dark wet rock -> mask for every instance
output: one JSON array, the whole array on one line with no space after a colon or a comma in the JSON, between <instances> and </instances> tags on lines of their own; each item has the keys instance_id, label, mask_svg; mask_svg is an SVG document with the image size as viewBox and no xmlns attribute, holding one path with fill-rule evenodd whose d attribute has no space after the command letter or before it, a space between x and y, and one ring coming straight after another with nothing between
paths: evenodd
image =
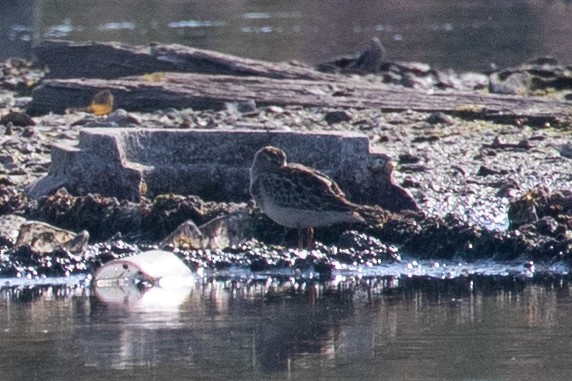
<instances>
[{"instance_id":1,"label":"dark wet rock","mask_svg":"<svg viewBox=\"0 0 572 381\"><path fill-rule=\"evenodd\" d=\"M401 75L401 79L400 84L406 88L425 89L433 88L434 84L433 77L430 75L420 76L413 72L406 72Z\"/></svg>"},{"instance_id":2,"label":"dark wet rock","mask_svg":"<svg viewBox=\"0 0 572 381\"><path fill-rule=\"evenodd\" d=\"M412 142L415 143L434 142L440 139L440 137L436 135L432 134L425 134L427 135L418 136L412 139Z\"/></svg>"},{"instance_id":3,"label":"dark wet rock","mask_svg":"<svg viewBox=\"0 0 572 381\"><path fill-rule=\"evenodd\" d=\"M401 183L401 186L405 188L421 188L421 186L422 186L420 182L416 181L411 177L405 177Z\"/></svg>"},{"instance_id":4,"label":"dark wet rock","mask_svg":"<svg viewBox=\"0 0 572 381\"><path fill-rule=\"evenodd\" d=\"M247 210L240 210L223 216L217 217L198 227L190 220L185 221L173 232L160 242L159 247L166 247L175 248L183 250L196 249L223 249L227 247L239 244L248 239L252 238L252 233L251 218Z\"/></svg>"},{"instance_id":5,"label":"dark wet rock","mask_svg":"<svg viewBox=\"0 0 572 381\"><path fill-rule=\"evenodd\" d=\"M365 265L374 265L391 261L400 260L399 251L395 246L386 246L378 242L372 237L367 238L363 235L364 240L370 242L370 249L359 250L355 248L342 248L335 246L331 246L316 242L314 249L308 250L287 249L281 246L276 246L265 244L252 240L220 250L191 250L180 252L181 257L192 267L209 268L220 270L228 269L232 267L246 267L253 271L269 271L283 269L299 269L312 270L322 273L328 273L337 269L342 269L348 266ZM373 250L373 245L384 251Z\"/></svg>"},{"instance_id":6,"label":"dark wet rock","mask_svg":"<svg viewBox=\"0 0 572 381\"><path fill-rule=\"evenodd\" d=\"M348 122L352 120L352 114L349 112L345 110L341 110L337 111L331 111L326 113L324 117L325 121L329 124L331 125L332 124L344 122Z\"/></svg>"},{"instance_id":7,"label":"dark wet rock","mask_svg":"<svg viewBox=\"0 0 572 381\"><path fill-rule=\"evenodd\" d=\"M522 225L535 222L547 216L555 218L557 221L567 223L569 220L568 216L572 216L572 191L568 190L551 190L546 187L539 187L529 190L519 197L509 203L508 214L511 229L515 229Z\"/></svg>"},{"instance_id":8,"label":"dark wet rock","mask_svg":"<svg viewBox=\"0 0 572 381\"><path fill-rule=\"evenodd\" d=\"M384 60L386 52L384 47L378 38L374 37L370 42L370 45L368 49L361 53L355 63L353 63L349 69L357 72L368 73L378 73Z\"/></svg>"},{"instance_id":9,"label":"dark wet rock","mask_svg":"<svg viewBox=\"0 0 572 381\"><path fill-rule=\"evenodd\" d=\"M119 233L132 238L145 236L145 240L158 240L174 232L183 222L190 220L199 225L211 221L204 226L206 245L216 242L235 242L240 232L240 222L238 218L233 218L214 220L213 219L236 212L240 209L239 205L222 203L206 202L195 196L161 195L151 202L145 199L138 203L123 201L95 194L89 194L85 196L72 196L63 188L52 195L41 199L31 212L33 217L73 231L87 230L94 241L106 240ZM214 237L215 232L220 236ZM164 245L173 244L169 242Z\"/></svg>"},{"instance_id":10,"label":"dark wet rock","mask_svg":"<svg viewBox=\"0 0 572 381\"><path fill-rule=\"evenodd\" d=\"M539 233L542 234L551 236L555 236L560 231L558 222L554 218L549 216L545 216L540 219L536 222L536 226Z\"/></svg>"},{"instance_id":11,"label":"dark wet rock","mask_svg":"<svg viewBox=\"0 0 572 381\"><path fill-rule=\"evenodd\" d=\"M400 164L415 164L420 162L421 158L418 156L414 155L410 153L404 153L399 155L398 159Z\"/></svg>"},{"instance_id":12,"label":"dark wet rock","mask_svg":"<svg viewBox=\"0 0 572 381\"><path fill-rule=\"evenodd\" d=\"M150 209L144 216L141 222L143 232L144 230L150 239L159 239L174 231L179 225L188 220L192 220L196 225L201 225L219 216L228 214L230 212L238 210L238 204L229 204L223 203L207 202L196 196L183 196L171 194L157 196L150 205Z\"/></svg>"},{"instance_id":13,"label":"dark wet rock","mask_svg":"<svg viewBox=\"0 0 572 381\"><path fill-rule=\"evenodd\" d=\"M171 194L157 196L151 204L149 212L142 221L142 229L152 233L151 239L155 239L164 237L177 229L183 223L188 220L197 221L201 221L205 214L205 204L203 200L197 197L190 196L188 197Z\"/></svg>"},{"instance_id":14,"label":"dark wet rock","mask_svg":"<svg viewBox=\"0 0 572 381\"><path fill-rule=\"evenodd\" d=\"M120 202L114 198L108 198L93 194L77 197L70 194L63 188L52 195L39 200L37 207L30 213L34 218L43 220L60 227L74 231L87 230L92 238L97 241L108 239L118 232L134 234L140 233L143 215L147 213L149 206L145 200L139 204L132 203L125 201Z\"/></svg>"},{"instance_id":15,"label":"dark wet rock","mask_svg":"<svg viewBox=\"0 0 572 381\"><path fill-rule=\"evenodd\" d=\"M33 126L37 123L28 115L24 112L11 111L7 114L2 116L0 119L0 124L7 125L10 123L14 126L24 127L29 126Z\"/></svg>"},{"instance_id":16,"label":"dark wet rock","mask_svg":"<svg viewBox=\"0 0 572 381\"><path fill-rule=\"evenodd\" d=\"M24 193L20 190L12 183L7 179L0 179L0 215L9 214L19 211L25 210L28 206L28 199Z\"/></svg>"},{"instance_id":17,"label":"dark wet rock","mask_svg":"<svg viewBox=\"0 0 572 381\"><path fill-rule=\"evenodd\" d=\"M21 277L35 278L39 276L64 276L92 271L95 268L81 256L77 256L62 248L53 251L45 254L40 254L34 251L30 246L23 245L8 254L8 260L5 264L8 269L3 275L7 275Z\"/></svg>"},{"instance_id":18,"label":"dark wet rock","mask_svg":"<svg viewBox=\"0 0 572 381\"><path fill-rule=\"evenodd\" d=\"M560 218L546 219L540 225L519 231L497 232L483 230L475 226L469 226L453 216L438 218L408 213L387 216L376 225L364 226L365 232L347 230L343 225L318 229L317 238L326 238L327 245L318 242L311 251L288 249L265 242L250 240L221 249L178 250L178 255L193 268L203 267L223 270L234 266L245 267L258 271L285 268L310 268L325 273L348 266L361 265L374 265L399 259L401 253L420 258L448 258L459 257L467 260L494 256L500 259L514 259L521 256L535 260L544 258L565 259L569 244L561 238L564 224ZM139 249L122 243L105 244L96 244L97 252L88 249L83 266L88 269ZM275 224L262 215L254 214L251 222L259 225L258 235L264 231L269 238L282 244L289 241L295 247L295 229L286 229ZM55 266L63 271L70 268L78 268L77 258L68 257L62 266L50 262L42 263L36 269L33 261L21 262L15 272L30 271ZM176 204L185 205L183 200L171 198L164 210L177 211ZM18 248L18 259L27 253ZM391 244L400 244L399 250ZM548 196L556 200L560 199L555 196Z\"/></svg>"},{"instance_id":19,"label":"dark wet rock","mask_svg":"<svg viewBox=\"0 0 572 381\"><path fill-rule=\"evenodd\" d=\"M440 112L436 112L432 114L427 118L427 122L431 124L446 124L450 125L454 123L454 121L452 117L444 113Z\"/></svg>"},{"instance_id":20,"label":"dark wet rock","mask_svg":"<svg viewBox=\"0 0 572 381\"><path fill-rule=\"evenodd\" d=\"M478 228L465 225L453 215L447 215L444 219L438 218L428 218L423 220L419 227L418 234L407 237L407 241L404 244L402 251L415 253L416 257L430 257L446 258L450 259L456 256L472 242L478 241L481 232Z\"/></svg>"},{"instance_id":21,"label":"dark wet rock","mask_svg":"<svg viewBox=\"0 0 572 381\"><path fill-rule=\"evenodd\" d=\"M572 75L568 67L559 63L555 58L549 57L542 57L526 62L514 68L508 68L495 72L490 75L490 84L489 91L495 93L522 95L533 94L537 95L548 94L565 91L572 89Z\"/></svg>"},{"instance_id":22,"label":"dark wet rock","mask_svg":"<svg viewBox=\"0 0 572 381\"><path fill-rule=\"evenodd\" d=\"M484 176L482 177L493 175L503 175L508 173L508 171L503 169L496 169L483 165L482 164L476 174L478 176Z\"/></svg>"},{"instance_id":23,"label":"dark wet rock","mask_svg":"<svg viewBox=\"0 0 572 381\"><path fill-rule=\"evenodd\" d=\"M514 200L510 204L508 210L508 215L510 226L510 228L514 229L526 224L537 221L538 217L536 206L536 202L534 200L534 196L529 194L525 194L525 195Z\"/></svg>"},{"instance_id":24,"label":"dark wet rock","mask_svg":"<svg viewBox=\"0 0 572 381\"><path fill-rule=\"evenodd\" d=\"M361 254L354 256L358 257L363 256L367 257L373 254L380 262L400 261L401 259L396 248L392 246L389 246L383 243L378 239L356 231L345 231L340 237L337 246L342 249L350 249ZM360 262L364 260L361 258Z\"/></svg>"},{"instance_id":25,"label":"dark wet rock","mask_svg":"<svg viewBox=\"0 0 572 381\"><path fill-rule=\"evenodd\" d=\"M251 115L258 111L256 103L254 100L247 100L239 102L231 103L227 103L225 104L227 111L233 114Z\"/></svg>"},{"instance_id":26,"label":"dark wet rock","mask_svg":"<svg viewBox=\"0 0 572 381\"><path fill-rule=\"evenodd\" d=\"M385 55L385 49L380 41L376 36L370 42L369 47L361 53L348 55L336 58L331 61L317 65L316 69L323 72L333 73L337 72L350 73L378 73L380 70L384 61Z\"/></svg>"},{"instance_id":27,"label":"dark wet rock","mask_svg":"<svg viewBox=\"0 0 572 381\"><path fill-rule=\"evenodd\" d=\"M27 127L23 129L21 135L24 138L30 138L34 137L37 133L37 130L31 127Z\"/></svg>"}]
</instances>

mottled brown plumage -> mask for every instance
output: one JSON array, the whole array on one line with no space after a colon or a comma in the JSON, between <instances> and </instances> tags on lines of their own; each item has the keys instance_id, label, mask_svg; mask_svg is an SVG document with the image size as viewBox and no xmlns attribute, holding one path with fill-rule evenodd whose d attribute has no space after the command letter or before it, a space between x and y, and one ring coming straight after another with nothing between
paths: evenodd
<instances>
[{"instance_id":1,"label":"mottled brown plumage","mask_svg":"<svg viewBox=\"0 0 572 381\"><path fill-rule=\"evenodd\" d=\"M336 183L326 175L318 171L300 164L287 164L285 152L275 147L267 146L257 152L250 170L250 192L255 201L265 214L276 222L287 227L301 229L310 229L314 227L325 226L342 222L364 222L363 218L357 211L357 206L346 199L344 194Z\"/></svg>"}]
</instances>

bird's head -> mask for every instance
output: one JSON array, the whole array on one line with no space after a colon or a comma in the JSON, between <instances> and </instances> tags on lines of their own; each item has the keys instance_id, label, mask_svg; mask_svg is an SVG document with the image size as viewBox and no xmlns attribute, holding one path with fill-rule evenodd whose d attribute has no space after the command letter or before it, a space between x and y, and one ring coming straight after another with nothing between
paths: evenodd
<instances>
[{"instance_id":1,"label":"bird's head","mask_svg":"<svg viewBox=\"0 0 572 381\"><path fill-rule=\"evenodd\" d=\"M274 170L280 168L286 164L286 154L281 149L271 146L266 146L258 151L255 155L252 167L253 170Z\"/></svg>"}]
</instances>

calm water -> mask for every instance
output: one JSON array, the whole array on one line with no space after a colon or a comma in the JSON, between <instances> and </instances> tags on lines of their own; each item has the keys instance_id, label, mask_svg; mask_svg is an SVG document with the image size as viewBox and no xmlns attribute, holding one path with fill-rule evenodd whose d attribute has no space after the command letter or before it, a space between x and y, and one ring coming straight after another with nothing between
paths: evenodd
<instances>
[{"instance_id":1,"label":"calm water","mask_svg":"<svg viewBox=\"0 0 572 381\"><path fill-rule=\"evenodd\" d=\"M378 36L388 49L390 60L413 60L427 62L441 68L488 70L493 63L503 68L540 55L553 55L568 63L572 63L572 3L568 0L503 0L495 1L473 0L454 1L446 0L420 1L386 0L335 0L313 1L303 0L253 1L219 0L204 1L196 0L1 0L0 5L0 59L14 55L31 57L30 45L43 38L61 38L81 41L92 40L114 40L132 43L175 42L250 57L271 60L300 60L311 63L323 62L336 56L362 50L372 36Z\"/></svg>"},{"instance_id":2,"label":"calm water","mask_svg":"<svg viewBox=\"0 0 572 381\"><path fill-rule=\"evenodd\" d=\"M79 279L31 281L14 280L0 288L0 380L117 379L203 379L258 379L509 380L572 380L572 284L566 268L549 268L541 275L522 270L522 266L423 264L409 268L362 269L359 278L355 273L339 274L335 279L315 280L310 273L294 279L284 275L225 274L225 278L200 278L192 288L110 291L97 295ZM424 61L443 68L487 70L492 62L501 67L514 65L533 56L552 54L572 64L572 5L569 1L515 0L491 1L341 1L290 1L74 0L0 0L0 59L10 56L30 57L31 44L43 38L62 38L74 40L117 40L131 43L176 42L260 59L318 62L365 47L372 36L379 36L389 50L389 59Z\"/></svg>"},{"instance_id":3,"label":"calm water","mask_svg":"<svg viewBox=\"0 0 572 381\"><path fill-rule=\"evenodd\" d=\"M134 288L105 290L101 293L82 286L77 278L60 285L11 285L0 289L0 375L1 380L112 379L165 379L240 380L244 379L413 380L569 380L572 376L572 281L565 268L551 269L553 273L534 274L509 266L502 270L498 265L486 264L466 265L466 275L450 279L436 271L433 263L425 275L371 276L338 273L333 278L319 281L307 273L297 277L239 272L218 278L202 276L190 287L155 288L142 292ZM504 275L481 275L489 271Z\"/></svg>"}]
</instances>

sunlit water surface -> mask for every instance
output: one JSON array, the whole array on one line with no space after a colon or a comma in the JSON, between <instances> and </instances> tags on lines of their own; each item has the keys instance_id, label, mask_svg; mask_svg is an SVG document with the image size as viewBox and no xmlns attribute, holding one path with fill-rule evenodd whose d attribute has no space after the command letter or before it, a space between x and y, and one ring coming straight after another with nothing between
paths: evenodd
<instances>
[{"instance_id":1,"label":"sunlit water surface","mask_svg":"<svg viewBox=\"0 0 572 381\"><path fill-rule=\"evenodd\" d=\"M221 273L201 274L191 286L141 290L134 287L98 290L89 287L89 277L29 280L3 278L0 293L0 372L2 380L91 379L196 379L211 380L234 379L317 379L340 380L356 379L515 380L568 380L572 375L572 282L566 265L529 266L488 262L466 263L423 261L406 261L402 264L340 271L325 279L312 272L253 273L237 269Z\"/></svg>"}]
</instances>

